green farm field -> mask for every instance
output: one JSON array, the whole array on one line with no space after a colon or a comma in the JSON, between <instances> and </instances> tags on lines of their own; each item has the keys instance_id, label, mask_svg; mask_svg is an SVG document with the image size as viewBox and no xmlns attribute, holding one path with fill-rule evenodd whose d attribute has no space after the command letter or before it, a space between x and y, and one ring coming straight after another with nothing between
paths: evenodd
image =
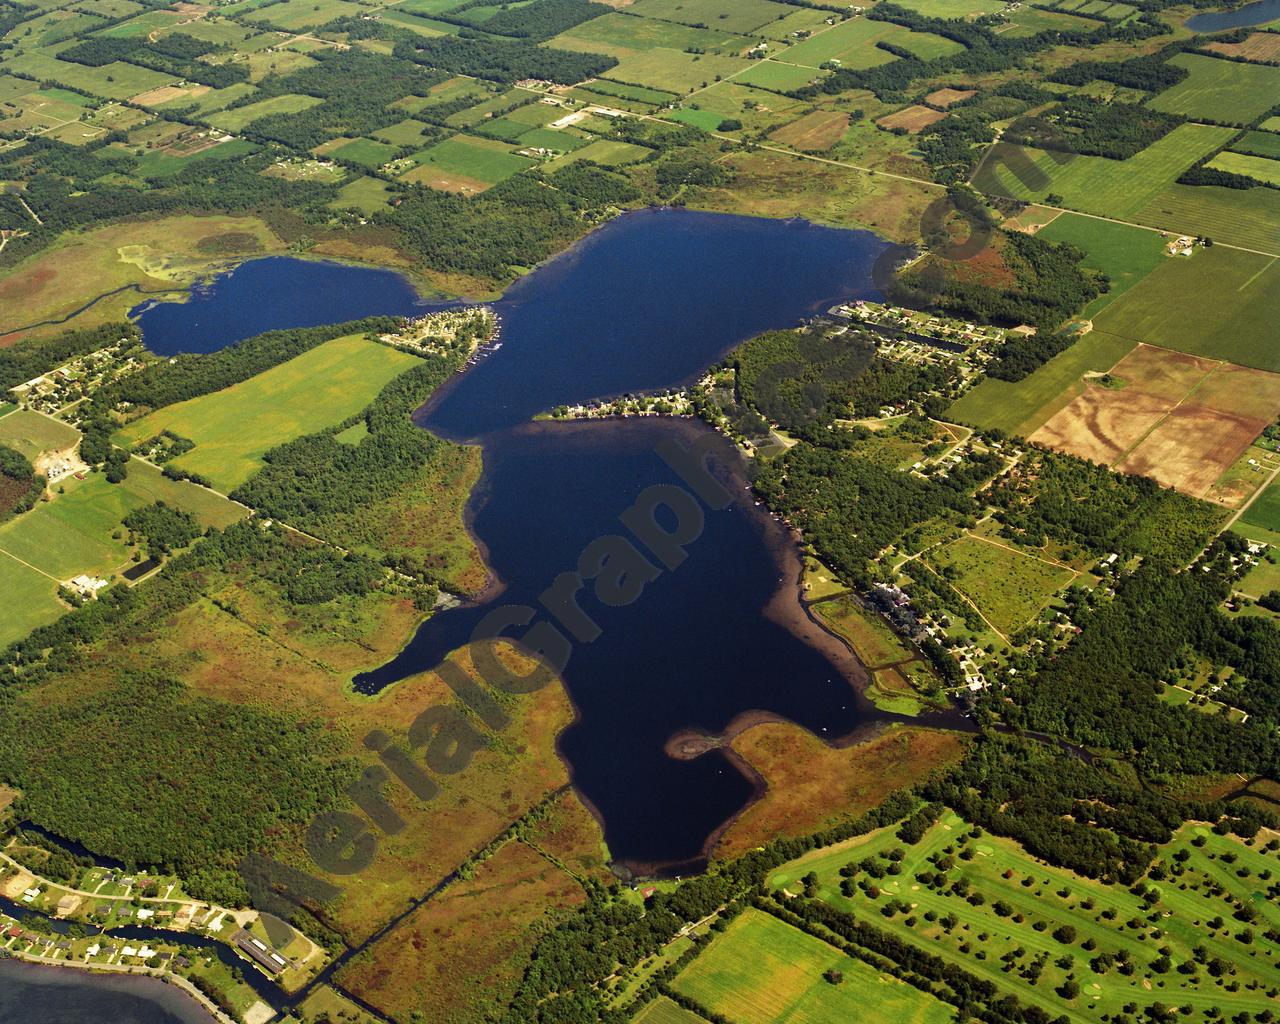
<instances>
[{"instance_id":1,"label":"green farm field","mask_svg":"<svg viewBox=\"0 0 1280 1024\"><path fill-rule=\"evenodd\" d=\"M622 59L618 65L608 71L608 77L617 81L651 88L672 89L685 93L709 86L718 79L731 77L751 66L745 61L736 57L713 54L691 54L669 49L655 49Z\"/></svg>"},{"instance_id":2,"label":"green farm field","mask_svg":"<svg viewBox=\"0 0 1280 1024\"><path fill-rule=\"evenodd\" d=\"M1136 213L1135 219L1153 226L1212 238L1217 241L1274 254L1280 254L1280 203L1275 190L1264 186L1244 190L1213 186L1195 186L1172 184Z\"/></svg>"},{"instance_id":3,"label":"green farm field","mask_svg":"<svg viewBox=\"0 0 1280 1024\"><path fill-rule=\"evenodd\" d=\"M1015 436L1028 436L1041 426L1055 413L1083 391L1083 375L1087 372L1103 372L1110 369L1136 345L1136 341L1095 330L1079 339L1075 344L1049 361L1022 380L1014 383L991 378L984 379L951 406L946 414L948 419L973 424L985 429L997 428Z\"/></svg>"},{"instance_id":4,"label":"green farm field","mask_svg":"<svg viewBox=\"0 0 1280 1024\"><path fill-rule=\"evenodd\" d=\"M1156 857L1155 899L1149 903L1125 886L1108 885L1043 864L1011 841L986 835L975 838L961 818L947 811L916 845L905 845L891 828L808 855L774 872L769 884L799 892L798 880L810 871L817 874L819 898L975 974L1022 1001L1074 1023L1098 1021L1132 1003L1143 1009L1156 1002L1181 1008L1186 1020L1203 1022L1216 1007L1226 1019L1239 1012L1257 1013L1268 1001L1265 993L1280 983L1280 944L1262 934L1280 924L1280 906L1274 898L1276 855L1200 826L1184 826ZM903 852L899 871L875 879L875 898L855 886L850 897L842 894L840 868L870 858L883 872L895 847ZM1244 941L1245 924L1233 916L1237 906L1248 905L1257 914ZM1229 978L1208 969L1215 960L1232 966ZM866 871L856 869L852 882L868 881ZM1063 988L1070 977L1078 989Z\"/></svg>"},{"instance_id":5,"label":"green farm field","mask_svg":"<svg viewBox=\"0 0 1280 1024\"><path fill-rule=\"evenodd\" d=\"M386 163L395 156L398 147L393 145L364 138L356 138L331 147L327 144L321 147L322 155L349 161L374 170Z\"/></svg>"},{"instance_id":6,"label":"green farm field","mask_svg":"<svg viewBox=\"0 0 1280 1024\"><path fill-rule=\"evenodd\" d=\"M690 26L709 25L735 33L752 34L767 24L787 17L793 8L770 0L637 0L628 9L629 14L682 23Z\"/></svg>"},{"instance_id":7,"label":"green farm field","mask_svg":"<svg viewBox=\"0 0 1280 1024\"><path fill-rule=\"evenodd\" d=\"M843 67L856 69L869 68L895 59L892 54L876 47L876 43L883 41L900 46L925 59L959 52L963 47L954 41L924 33L917 33L891 22L856 18L820 32L785 51L779 58L789 63L816 69L828 60L838 60Z\"/></svg>"},{"instance_id":8,"label":"green farm field","mask_svg":"<svg viewBox=\"0 0 1280 1024\"><path fill-rule=\"evenodd\" d=\"M1181 52L1168 63L1188 69L1188 78L1153 97L1147 104L1153 109L1194 118L1204 118L1223 123L1244 125L1251 123L1274 105L1280 92L1280 68Z\"/></svg>"},{"instance_id":9,"label":"green farm field","mask_svg":"<svg viewBox=\"0 0 1280 1024\"><path fill-rule=\"evenodd\" d=\"M100 96L112 99L124 99L166 85L172 84L177 80L172 76L121 62L117 62L94 68L59 60L44 51L28 51L2 63L0 70L13 71L28 75L37 81L53 81Z\"/></svg>"},{"instance_id":10,"label":"green farm field","mask_svg":"<svg viewBox=\"0 0 1280 1024\"><path fill-rule=\"evenodd\" d=\"M1243 513L1240 520L1242 524L1256 526L1267 531L1280 534L1280 481L1276 481L1266 488Z\"/></svg>"},{"instance_id":11,"label":"green farm field","mask_svg":"<svg viewBox=\"0 0 1280 1024\"><path fill-rule=\"evenodd\" d=\"M388 183L380 179L369 177L360 177L349 182L340 189L337 197L329 205L335 209L357 209L369 214L386 207L390 189Z\"/></svg>"},{"instance_id":12,"label":"green farm field","mask_svg":"<svg viewBox=\"0 0 1280 1024\"><path fill-rule=\"evenodd\" d=\"M262 455L272 447L339 422L363 408L386 383L416 362L416 357L355 335L333 340L228 389L166 407L127 425L118 433L118 443L129 446L168 430L193 440L197 447L174 461L176 466L204 476L220 489L228 492L249 478L260 467Z\"/></svg>"},{"instance_id":13,"label":"green farm field","mask_svg":"<svg viewBox=\"0 0 1280 1024\"><path fill-rule=\"evenodd\" d=\"M1217 155L1207 166L1229 173L1245 175L1256 180L1280 186L1280 160L1267 157L1235 152L1224 152Z\"/></svg>"},{"instance_id":14,"label":"green farm field","mask_svg":"<svg viewBox=\"0 0 1280 1024\"><path fill-rule=\"evenodd\" d=\"M869 1020L907 1024L945 1024L956 1016L952 1008L900 981L880 974L860 960L853 959L824 942L761 911L749 908L737 916L677 978L672 987L714 1012L721 1013L738 1024L827 1024L840 1020ZM843 973L843 982L831 985L822 975L831 968Z\"/></svg>"},{"instance_id":15,"label":"green farm field","mask_svg":"<svg viewBox=\"0 0 1280 1024\"><path fill-rule=\"evenodd\" d=\"M1217 246L1197 250L1191 258L1169 258L1094 319L1096 330L1181 351L1272 371L1280 371L1280 350L1276 347L1274 311L1280 301L1280 264L1275 257ZM1199 301L1196 296L1215 295L1215 301Z\"/></svg>"},{"instance_id":16,"label":"green farm field","mask_svg":"<svg viewBox=\"0 0 1280 1024\"><path fill-rule=\"evenodd\" d=\"M926 16L945 20L958 19L969 19L980 15L993 13L1002 9L1006 6L1001 0L902 0L902 6L920 13Z\"/></svg>"},{"instance_id":17,"label":"green farm field","mask_svg":"<svg viewBox=\"0 0 1280 1024\"><path fill-rule=\"evenodd\" d=\"M665 996L660 996L647 1004L633 1019L633 1024L705 1024L703 1018L696 1014L686 1010Z\"/></svg>"},{"instance_id":18,"label":"green farm field","mask_svg":"<svg viewBox=\"0 0 1280 1024\"><path fill-rule=\"evenodd\" d=\"M261 8L255 16L283 29L294 31L324 24L337 18L359 16L363 9L357 4L341 0L284 0Z\"/></svg>"},{"instance_id":19,"label":"green farm field","mask_svg":"<svg viewBox=\"0 0 1280 1024\"><path fill-rule=\"evenodd\" d=\"M816 79L827 76L828 72L820 72L810 67L769 59L755 62L732 80L735 83L783 92L803 87Z\"/></svg>"},{"instance_id":20,"label":"green farm field","mask_svg":"<svg viewBox=\"0 0 1280 1024\"><path fill-rule=\"evenodd\" d=\"M1249 131L1239 140L1232 143L1231 150L1235 152L1248 153L1280 160L1280 134L1270 131Z\"/></svg>"},{"instance_id":21,"label":"green farm field","mask_svg":"<svg viewBox=\"0 0 1280 1024\"><path fill-rule=\"evenodd\" d=\"M238 132L259 119L270 115L298 113L321 102L317 97L294 94L283 94L215 114L209 117L209 123L228 132Z\"/></svg>"},{"instance_id":22,"label":"green farm field","mask_svg":"<svg viewBox=\"0 0 1280 1024\"><path fill-rule=\"evenodd\" d=\"M1081 314L1086 318L1092 317L1144 278L1167 259L1164 253L1165 240L1158 232L1064 212L1037 233L1043 238L1056 243L1067 242L1084 250L1087 254L1083 266L1106 274L1110 281L1109 291L1094 300Z\"/></svg>"},{"instance_id":23,"label":"green farm field","mask_svg":"<svg viewBox=\"0 0 1280 1024\"><path fill-rule=\"evenodd\" d=\"M55 581L15 557L0 551L0 602L6 610L0 618L0 644L7 645L24 637L36 628L54 621L68 609L57 598L57 585Z\"/></svg>"},{"instance_id":24,"label":"green farm field","mask_svg":"<svg viewBox=\"0 0 1280 1024\"><path fill-rule=\"evenodd\" d=\"M577 160L589 160L604 166L619 166L640 161L648 157L652 151L642 146L615 140L598 140L565 156L551 161L544 166L553 171Z\"/></svg>"},{"instance_id":25,"label":"green farm field","mask_svg":"<svg viewBox=\"0 0 1280 1024\"><path fill-rule=\"evenodd\" d=\"M120 484L109 483L103 473L90 473L82 480L67 477L52 486L56 492L52 499L0 526L0 550L61 581L83 573L105 577L127 565L130 553L120 521L131 511L160 499L192 512L206 525L226 526L248 514L243 508L202 488L165 479L159 470L132 459L128 477ZM47 578L46 586L57 587Z\"/></svg>"},{"instance_id":26,"label":"green farm field","mask_svg":"<svg viewBox=\"0 0 1280 1024\"><path fill-rule=\"evenodd\" d=\"M42 452L69 448L78 442L80 435L76 429L68 424L34 411L19 410L0 418L0 443L17 450L30 460L34 460Z\"/></svg>"},{"instance_id":27,"label":"green farm field","mask_svg":"<svg viewBox=\"0 0 1280 1024\"><path fill-rule=\"evenodd\" d=\"M956 574L951 579L953 586L972 601L995 629L1008 636L1029 622L1062 590L1077 577L1074 571L991 541L965 536L939 549L931 550L925 557L935 570L951 570Z\"/></svg>"},{"instance_id":28,"label":"green farm field","mask_svg":"<svg viewBox=\"0 0 1280 1024\"><path fill-rule=\"evenodd\" d=\"M1040 203L1051 193L1063 197L1063 205L1092 213L1123 219L1133 217L1190 166L1225 143L1232 135L1232 129L1185 123L1128 159L1120 161L1099 157L1063 154L1053 157L1045 151L999 143L988 154L973 177L973 184L982 191ZM1022 182L1009 168L1027 160L1037 167L1048 184L1032 188Z\"/></svg>"},{"instance_id":29,"label":"green farm field","mask_svg":"<svg viewBox=\"0 0 1280 1024\"><path fill-rule=\"evenodd\" d=\"M418 155L419 166L403 176L404 180L422 183L452 191L460 190L451 183L458 182L465 188L469 184L474 192L503 180L529 166L531 161L512 152L512 147L504 143L463 135L457 135L434 145Z\"/></svg>"},{"instance_id":30,"label":"green farm field","mask_svg":"<svg viewBox=\"0 0 1280 1024\"><path fill-rule=\"evenodd\" d=\"M660 49L682 52L690 48L713 54L736 54L750 46L752 40L728 30L721 30L718 21L707 22L716 29L694 28L673 22L619 13L609 13L578 25L553 38L547 45L558 49L607 54L621 59Z\"/></svg>"}]
</instances>

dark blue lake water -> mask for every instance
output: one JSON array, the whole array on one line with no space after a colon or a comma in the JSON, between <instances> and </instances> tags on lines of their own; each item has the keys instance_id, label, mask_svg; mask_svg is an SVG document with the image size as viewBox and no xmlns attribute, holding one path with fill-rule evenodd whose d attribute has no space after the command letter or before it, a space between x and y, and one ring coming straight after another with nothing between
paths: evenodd
<instances>
[{"instance_id":1,"label":"dark blue lake water","mask_svg":"<svg viewBox=\"0 0 1280 1024\"><path fill-rule=\"evenodd\" d=\"M534 606L559 573L572 570L590 540L622 531L617 518L646 486L677 481L655 450L664 438L702 438L705 427L667 420L530 424L532 415L561 403L676 385L694 378L739 342L766 329L791 326L844 298L875 297L869 271L886 244L870 233L829 229L810 224L669 210L649 210L623 216L515 284L495 306L502 319L502 346L445 386L415 417L418 424L445 437L482 443L486 471L471 505L473 528L504 588L479 607L465 607L431 617L396 660L355 680L368 693L430 668L467 640L480 616L508 602ZM706 525L684 564L647 585L638 602L614 608L585 595L581 604L603 630L598 639L575 647L563 678L579 715L559 744L579 790L601 818L614 859L639 869L695 866L718 830L753 799L757 783L719 748L687 760L669 756L668 742L687 729L716 736L756 712L786 718L832 739L875 717L852 687L861 670L845 650L808 619L795 596L798 561L786 532L751 501L738 455L726 445L715 460L740 500L724 511L706 513ZM302 300L317 287L333 321L377 312L404 313L403 296L389 291L382 307L361 291L364 272L333 266L319 285L315 263L258 260L214 282L195 302L152 308L140 317L146 342L159 352L220 338L224 344L279 325L255 307L243 282L264 280Z\"/></svg>"},{"instance_id":2,"label":"dark blue lake water","mask_svg":"<svg viewBox=\"0 0 1280 1024\"><path fill-rule=\"evenodd\" d=\"M448 304L424 301L405 277L390 271L331 262L269 257L250 261L195 287L183 303L147 301L129 312L142 328L148 347L161 356L185 352L212 352L245 338L273 329L319 326L378 314L413 316Z\"/></svg>"},{"instance_id":3,"label":"dark blue lake water","mask_svg":"<svg viewBox=\"0 0 1280 1024\"><path fill-rule=\"evenodd\" d=\"M214 1019L185 993L156 979L131 977L88 976L75 971L0 960L0 1022L39 1022L43 1024L82 1024L86 1021L102 1021L114 1024L210 1024Z\"/></svg>"},{"instance_id":4,"label":"dark blue lake water","mask_svg":"<svg viewBox=\"0 0 1280 1024\"><path fill-rule=\"evenodd\" d=\"M1223 11L1198 14L1187 20L1185 27L1194 32L1208 33L1263 24L1280 18L1280 0L1255 0L1257 1L1229 11Z\"/></svg>"}]
</instances>

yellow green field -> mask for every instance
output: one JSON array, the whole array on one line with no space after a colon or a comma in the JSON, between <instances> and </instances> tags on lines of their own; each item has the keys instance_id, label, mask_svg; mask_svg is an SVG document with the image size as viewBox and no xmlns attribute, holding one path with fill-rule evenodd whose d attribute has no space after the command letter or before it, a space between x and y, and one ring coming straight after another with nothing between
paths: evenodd
<instances>
[{"instance_id":1,"label":"yellow green field","mask_svg":"<svg viewBox=\"0 0 1280 1024\"><path fill-rule=\"evenodd\" d=\"M122 428L117 442L128 447L168 429L197 443L194 449L174 461L176 466L207 478L220 489L228 492L249 478L261 465L262 455L272 447L339 422L363 408L386 383L415 363L415 357L356 335L333 340L250 379L225 390L163 408Z\"/></svg>"},{"instance_id":2,"label":"yellow green field","mask_svg":"<svg viewBox=\"0 0 1280 1024\"><path fill-rule=\"evenodd\" d=\"M1119 219L1133 216L1202 157L1221 146L1234 134L1231 129L1197 124L1183 124L1125 161L1063 153L1051 154L1046 151L1000 143L992 149L973 176L973 184L982 191L1041 203L1050 195L1061 197L1061 205ZM1033 165L1040 175L1033 178L1030 169L1018 173L1018 168Z\"/></svg>"},{"instance_id":3,"label":"yellow green field","mask_svg":"<svg viewBox=\"0 0 1280 1024\"><path fill-rule=\"evenodd\" d=\"M835 1021L876 1021L897 1024L943 1024L955 1018L952 1008L898 980L880 974L825 943L763 912L749 909L742 912L674 982L675 990L740 1024L830 1024ZM830 968L841 972L844 980L834 985L822 977Z\"/></svg>"}]
</instances>

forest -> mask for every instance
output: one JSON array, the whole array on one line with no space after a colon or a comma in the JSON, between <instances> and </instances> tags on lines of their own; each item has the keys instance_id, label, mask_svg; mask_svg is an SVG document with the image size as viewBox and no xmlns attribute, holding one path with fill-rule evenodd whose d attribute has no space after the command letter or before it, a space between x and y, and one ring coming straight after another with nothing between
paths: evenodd
<instances>
[{"instance_id":1,"label":"forest","mask_svg":"<svg viewBox=\"0 0 1280 1024\"><path fill-rule=\"evenodd\" d=\"M952 261L937 253L894 279L890 290L892 301L915 308L935 308L976 318L984 322L1033 325L1041 329L1053 329L1103 291L1104 281L1079 267L1083 251L1067 243L1056 244L1022 232L997 231L987 246L998 254L1004 273L994 272L995 282L985 273L986 265L971 267L968 260Z\"/></svg>"}]
</instances>

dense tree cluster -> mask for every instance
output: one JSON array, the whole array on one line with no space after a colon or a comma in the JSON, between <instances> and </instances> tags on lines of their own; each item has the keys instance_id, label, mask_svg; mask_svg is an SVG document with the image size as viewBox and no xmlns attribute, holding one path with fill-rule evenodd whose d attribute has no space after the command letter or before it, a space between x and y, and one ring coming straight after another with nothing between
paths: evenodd
<instances>
[{"instance_id":1,"label":"dense tree cluster","mask_svg":"<svg viewBox=\"0 0 1280 1024\"><path fill-rule=\"evenodd\" d=\"M523 79L539 79L569 85L600 74L619 63L613 56L567 51L537 45L530 41L493 38L463 38L452 36L428 37L413 35L396 43L394 55L451 74L463 74L507 84Z\"/></svg>"},{"instance_id":2,"label":"dense tree cluster","mask_svg":"<svg viewBox=\"0 0 1280 1024\"><path fill-rule=\"evenodd\" d=\"M1105 103L1081 93L1066 98L1038 117L1018 119L1002 136L1005 141L1046 149L1124 160L1162 138L1185 119L1181 116L1160 112L1144 106L1116 101Z\"/></svg>"},{"instance_id":3,"label":"dense tree cluster","mask_svg":"<svg viewBox=\"0 0 1280 1024\"><path fill-rule=\"evenodd\" d=\"M865 460L851 459L841 452L801 443L760 468L754 486L771 507L799 528L826 564L830 565L845 581L865 586L871 582L870 560L914 526L950 507L969 509L973 503L968 491L997 470L998 456L975 457L970 464L953 470L944 484L885 469Z\"/></svg>"},{"instance_id":4,"label":"dense tree cluster","mask_svg":"<svg viewBox=\"0 0 1280 1024\"><path fill-rule=\"evenodd\" d=\"M80 694L75 701L9 699L0 720L0 774L23 791L15 813L58 834L131 865L147 865L181 873L216 875L242 900L232 869L239 856L257 847L269 831L302 824L332 804L355 771L338 756L339 744L317 723L303 724L275 713L192 694L178 681L124 670L96 692Z\"/></svg>"},{"instance_id":5,"label":"dense tree cluster","mask_svg":"<svg viewBox=\"0 0 1280 1024\"><path fill-rule=\"evenodd\" d=\"M59 59L92 67L100 67L116 62L125 62L216 88L224 88L249 79L248 64L227 62L211 63L199 59L219 49L215 44L181 33L173 33L154 40L141 36L93 36L59 52Z\"/></svg>"},{"instance_id":6,"label":"dense tree cluster","mask_svg":"<svg viewBox=\"0 0 1280 1024\"><path fill-rule=\"evenodd\" d=\"M44 478L35 474L33 465L21 452L0 444L0 521L29 510L33 507L44 487Z\"/></svg>"},{"instance_id":7,"label":"dense tree cluster","mask_svg":"<svg viewBox=\"0 0 1280 1024\"><path fill-rule=\"evenodd\" d=\"M533 3L517 8L504 8L488 17L479 25L485 32L537 41L547 40L581 23L610 12L611 7L593 0L534 0ZM476 6L488 5L489 0L476 0L448 13L455 17Z\"/></svg>"},{"instance_id":8,"label":"dense tree cluster","mask_svg":"<svg viewBox=\"0 0 1280 1024\"><path fill-rule=\"evenodd\" d=\"M1049 539L1097 557L1113 551L1125 557L1142 555L1186 563L1200 550L1220 520L1221 513L1214 507L1165 488L1148 478L1121 475L1095 463L1056 451L1033 451L979 497L996 509L995 516L1009 536L1030 547L1040 547Z\"/></svg>"},{"instance_id":9,"label":"dense tree cluster","mask_svg":"<svg viewBox=\"0 0 1280 1024\"><path fill-rule=\"evenodd\" d=\"M1032 325L1052 329L1099 294L1102 282L1079 266L1085 252L1067 243L1053 243L1027 233L998 231L987 246L995 251L1010 280L989 279L981 268L971 270L968 260L952 261L936 254L895 278L890 290L894 301L916 308L937 308L991 322Z\"/></svg>"},{"instance_id":10,"label":"dense tree cluster","mask_svg":"<svg viewBox=\"0 0 1280 1024\"><path fill-rule=\"evenodd\" d=\"M75 358L124 341L128 344L138 342L142 334L135 324L124 322L113 322L87 329L66 331L46 340L25 341L21 344L0 348L0 391L6 391L19 384L39 376Z\"/></svg>"},{"instance_id":11,"label":"dense tree cluster","mask_svg":"<svg viewBox=\"0 0 1280 1024\"><path fill-rule=\"evenodd\" d=\"M1047 332L1028 336L1024 335L1008 338L993 350L994 359L985 369L987 376L1011 382L1020 381L1054 357L1072 346L1078 339L1078 334L1068 331L1051 333Z\"/></svg>"},{"instance_id":12,"label":"dense tree cluster","mask_svg":"<svg viewBox=\"0 0 1280 1024\"><path fill-rule=\"evenodd\" d=\"M172 507L160 500L132 511L122 519L122 524L145 541L152 559L163 556L176 549L186 547L202 533L201 527L193 515L183 510Z\"/></svg>"},{"instance_id":13,"label":"dense tree cluster","mask_svg":"<svg viewBox=\"0 0 1280 1024\"><path fill-rule=\"evenodd\" d=\"M1120 752L1152 775L1164 772L1206 773L1217 771L1274 774L1280 755L1274 722L1251 717L1247 723L1233 724L1224 718L1166 704L1159 696L1162 682L1184 647L1218 643L1221 617L1218 607L1230 591L1230 553L1244 544L1229 537L1216 542L1203 562L1191 571L1176 571L1163 559L1151 558L1117 584L1114 600L1076 614L1079 633L1061 653L1043 655L1007 686L1011 702L1000 707L1002 716L1015 726L1070 738L1079 743Z\"/></svg>"}]
</instances>

